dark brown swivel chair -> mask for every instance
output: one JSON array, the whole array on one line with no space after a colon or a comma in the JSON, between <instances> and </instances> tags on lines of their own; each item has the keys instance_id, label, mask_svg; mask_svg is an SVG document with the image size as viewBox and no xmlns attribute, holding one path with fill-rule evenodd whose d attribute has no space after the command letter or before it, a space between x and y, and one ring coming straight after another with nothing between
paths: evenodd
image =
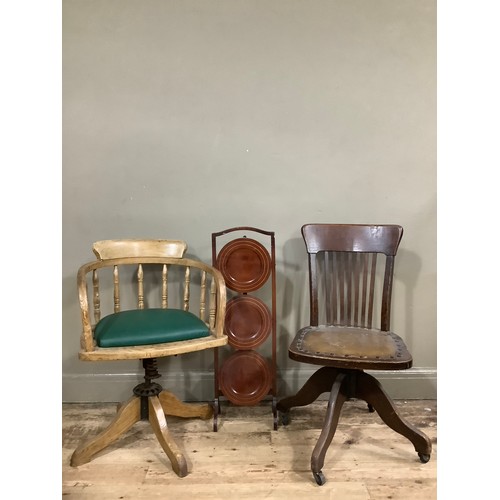
<instances>
[{"instance_id":1,"label":"dark brown swivel chair","mask_svg":"<svg viewBox=\"0 0 500 500\"><path fill-rule=\"evenodd\" d=\"M322 472L326 452L334 436L343 404L347 399L361 399L367 402L369 411L376 411L388 426L411 441L422 463L429 462L432 446L428 437L401 417L393 403L376 378L364 370L403 370L412 367L412 357L403 340L390 329L391 298L395 257L404 229L398 225L308 224L301 228L308 256L310 301L310 325L299 330L289 348L289 357L299 362L321 366L295 395L280 400L277 406L283 425L289 424L289 408L310 404L326 391L330 393L324 425L311 457L311 469L317 485L323 485L326 480Z\"/></svg>"}]
</instances>

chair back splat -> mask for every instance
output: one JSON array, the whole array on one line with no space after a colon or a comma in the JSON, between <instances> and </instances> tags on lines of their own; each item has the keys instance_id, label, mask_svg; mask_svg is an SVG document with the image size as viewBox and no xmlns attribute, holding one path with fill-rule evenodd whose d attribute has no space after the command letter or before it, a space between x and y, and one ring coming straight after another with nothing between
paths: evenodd
<instances>
[{"instance_id":1,"label":"chair back splat","mask_svg":"<svg viewBox=\"0 0 500 500\"><path fill-rule=\"evenodd\" d=\"M308 405L325 392L330 392L330 397L324 426L311 458L311 469L317 484L322 485L326 481L322 471L326 452L334 436L341 409L345 401L355 398L366 400L369 411L377 411L384 422L413 443L421 461L425 463L430 459L431 443L427 436L400 417L398 411L375 377L367 374L363 370L405 370L412 366L412 357L402 338L390 330L391 303L395 258L403 233L403 227L395 225L340 224L305 224L301 230L308 258L310 306L310 324L299 330L289 347L289 357L295 361L321 366L295 395L281 399L277 405L284 425L289 424L289 412L292 407Z\"/></svg>"},{"instance_id":2,"label":"chair back splat","mask_svg":"<svg viewBox=\"0 0 500 500\"><path fill-rule=\"evenodd\" d=\"M378 327L387 332L390 328L390 314L394 260L403 232L402 227L393 225L368 226L364 225L336 225L334 233L330 224L312 224L303 226L302 233L308 254L310 302L310 325L318 326L320 308L324 311L326 324L356 326L372 328L377 261L385 255L385 268L379 322ZM318 305L318 294L322 291L323 303Z\"/></svg>"}]
</instances>

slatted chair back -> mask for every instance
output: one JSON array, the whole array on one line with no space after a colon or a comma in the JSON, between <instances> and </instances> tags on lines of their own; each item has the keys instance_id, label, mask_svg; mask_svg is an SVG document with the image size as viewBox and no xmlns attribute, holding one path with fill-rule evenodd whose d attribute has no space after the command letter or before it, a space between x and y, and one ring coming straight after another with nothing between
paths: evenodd
<instances>
[{"instance_id":1,"label":"slatted chair back","mask_svg":"<svg viewBox=\"0 0 500 500\"><path fill-rule=\"evenodd\" d=\"M302 233L307 249L309 269L310 315L310 325L316 326L320 324L350 326L366 328L379 328L384 331L390 331L390 315L395 256L403 233L403 227L396 225L305 224L302 228Z\"/></svg>"}]
</instances>

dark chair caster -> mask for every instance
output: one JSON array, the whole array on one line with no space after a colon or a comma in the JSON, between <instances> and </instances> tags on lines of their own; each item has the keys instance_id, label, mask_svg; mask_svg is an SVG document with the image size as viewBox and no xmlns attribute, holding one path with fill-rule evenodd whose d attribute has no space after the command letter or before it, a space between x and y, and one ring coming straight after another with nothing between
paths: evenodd
<instances>
[{"instance_id":1,"label":"dark chair caster","mask_svg":"<svg viewBox=\"0 0 500 500\"><path fill-rule=\"evenodd\" d=\"M290 417L289 412L280 412L281 420L282 425L287 426L290 422Z\"/></svg>"},{"instance_id":2,"label":"dark chair caster","mask_svg":"<svg viewBox=\"0 0 500 500\"><path fill-rule=\"evenodd\" d=\"M422 464L423 463L427 463L430 459L430 455L419 453L418 454L419 458Z\"/></svg>"},{"instance_id":3,"label":"dark chair caster","mask_svg":"<svg viewBox=\"0 0 500 500\"><path fill-rule=\"evenodd\" d=\"M370 404L368 404L367 407L368 407L368 411L371 413L375 412L375 411L374 407Z\"/></svg>"},{"instance_id":4,"label":"dark chair caster","mask_svg":"<svg viewBox=\"0 0 500 500\"><path fill-rule=\"evenodd\" d=\"M315 478L316 483L320 486L324 485L326 483L326 479L321 470L318 472L313 472L314 480Z\"/></svg>"}]
</instances>

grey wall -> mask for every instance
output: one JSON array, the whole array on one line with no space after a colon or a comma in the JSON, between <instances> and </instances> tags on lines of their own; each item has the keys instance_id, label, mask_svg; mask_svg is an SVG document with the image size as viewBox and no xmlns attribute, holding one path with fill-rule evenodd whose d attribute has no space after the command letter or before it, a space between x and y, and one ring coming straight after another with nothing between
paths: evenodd
<instances>
[{"instance_id":1,"label":"grey wall","mask_svg":"<svg viewBox=\"0 0 500 500\"><path fill-rule=\"evenodd\" d=\"M86 363L78 360L80 321L76 290L76 270L93 256L90 245L99 239L149 237L187 240L190 255L211 262L211 233L235 226L248 225L275 232L277 249L278 349L279 390L284 393L295 390L313 370L288 359L287 348L297 329L307 323L307 291L305 287L305 253L299 227L306 222L399 223L405 230L396 267L392 328L405 339L414 357L414 368L405 372L379 374L394 398L436 397L436 0L211 0L63 0L63 156L62 369L64 401L117 401L127 398L142 372L139 362ZM212 353L198 353L160 361L164 385L173 385L181 398L212 399Z\"/></svg>"}]
</instances>

